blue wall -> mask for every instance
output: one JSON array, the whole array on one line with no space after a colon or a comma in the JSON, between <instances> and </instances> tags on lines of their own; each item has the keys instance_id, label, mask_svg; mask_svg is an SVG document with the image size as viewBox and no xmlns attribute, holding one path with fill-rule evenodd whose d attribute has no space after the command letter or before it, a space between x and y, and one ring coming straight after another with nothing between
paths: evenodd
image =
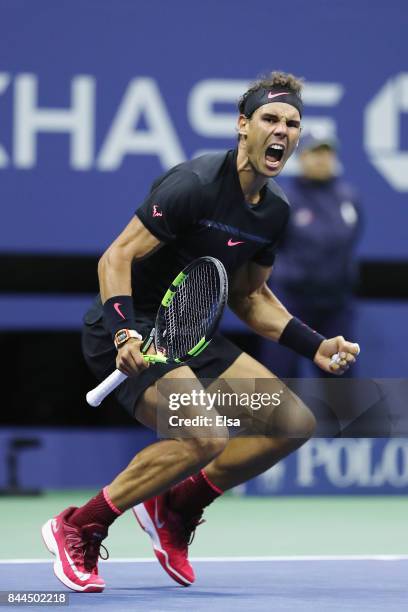
<instances>
[{"instance_id":1,"label":"blue wall","mask_svg":"<svg viewBox=\"0 0 408 612\"><path fill-rule=\"evenodd\" d=\"M341 154L348 178L361 188L366 210L366 230L360 250L365 257L407 257L408 130L408 69L406 62L408 50L408 13L405 0L360 0L354 3L337 0L294 0L276 5L255 0L250 5L242 0L207 0L203 2L152 0L143 3L127 0L58 1L0 0L0 197L3 213L0 228L0 250L94 252L102 251L127 222L157 174L200 151L232 147L235 139L235 103L251 78L271 69L284 69L307 78L305 126L315 122L328 131L337 132L342 143Z\"/></svg>"},{"instance_id":2,"label":"blue wall","mask_svg":"<svg viewBox=\"0 0 408 612\"><path fill-rule=\"evenodd\" d=\"M235 493L257 495L373 494L406 494L408 490L408 440L397 438L387 440L366 438L354 439L321 439L312 439L299 450L262 475L237 488ZM91 429L77 430L44 430L33 428L7 429L0 430L0 487L4 486L6 477L4 460L9 439L13 437L39 437L41 448L22 451L20 457L20 483L25 488L58 489L102 487L112 480L127 464L141 448L155 439L150 432L137 429L123 429L106 432Z\"/></svg>"},{"instance_id":3,"label":"blue wall","mask_svg":"<svg viewBox=\"0 0 408 612\"><path fill-rule=\"evenodd\" d=\"M22 450L18 457L20 483L22 487L56 489L62 488L95 487L103 486L112 480L130 461L138 451L155 440L155 436L148 429L133 428L108 431L93 429L66 428L62 429L27 428L1 428L0 433L0 487L5 485L7 476L5 459L8 449L9 440L15 438L38 439L41 447Z\"/></svg>"},{"instance_id":4,"label":"blue wall","mask_svg":"<svg viewBox=\"0 0 408 612\"><path fill-rule=\"evenodd\" d=\"M258 0L232 0L203 2L152 0L143 3L130 0L59 0L0 0L0 199L2 211L0 226L0 252L100 253L123 228L143 198L152 180L169 167L202 151L234 147L235 137L236 100L251 78L272 69L282 69L306 77L304 126L317 125L339 136L346 177L360 189L365 211L365 230L358 254L368 259L408 258L408 64L408 14L406 0L360 0L356 2L333 0L293 0L277 5ZM406 304L360 303L356 338L362 346L361 376L406 375ZM78 328L87 298L0 296L0 328ZM286 175L296 173L296 162L288 164Z\"/></svg>"}]
</instances>

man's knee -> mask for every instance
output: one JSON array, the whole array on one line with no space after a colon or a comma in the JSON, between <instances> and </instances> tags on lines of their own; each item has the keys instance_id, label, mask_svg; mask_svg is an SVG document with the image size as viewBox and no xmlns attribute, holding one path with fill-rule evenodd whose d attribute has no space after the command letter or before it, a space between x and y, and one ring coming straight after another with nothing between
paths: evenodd
<instances>
[{"instance_id":1,"label":"man's knee","mask_svg":"<svg viewBox=\"0 0 408 612\"><path fill-rule=\"evenodd\" d=\"M311 411L306 405L302 403L302 406L297 417L298 422L296 428L301 431L302 437L306 441L312 437L317 425L315 417Z\"/></svg>"},{"instance_id":2,"label":"man's knee","mask_svg":"<svg viewBox=\"0 0 408 612\"><path fill-rule=\"evenodd\" d=\"M316 428L316 420L310 409L302 402L299 399L294 409L292 417L289 424L288 431L289 437L298 438L305 441L311 438Z\"/></svg>"},{"instance_id":3,"label":"man's knee","mask_svg":"<svg viewBox=\"0 0 408 612\"><path fill-rule=\"evenodd\" d=\"M192 458L194 459L197 464L206 464L222 453L228 443L228 431L226 428L225 431L217 431L215 436L209 437L195 437L188 440L188 444Z\"/></svg>"},{"instance_id":4,"label":"man's knee","mask_svg":"<svg viewBox=\"0 0 408 612\"><path fill-rule=\"evenodd\" d=\"M296 395L291 393L290 401L286 402L276 410L270 423L271 430L270 433L287 437L306 441L312 436L316 428L316 419L311 411Z\"/></svg>"}]
</instances>

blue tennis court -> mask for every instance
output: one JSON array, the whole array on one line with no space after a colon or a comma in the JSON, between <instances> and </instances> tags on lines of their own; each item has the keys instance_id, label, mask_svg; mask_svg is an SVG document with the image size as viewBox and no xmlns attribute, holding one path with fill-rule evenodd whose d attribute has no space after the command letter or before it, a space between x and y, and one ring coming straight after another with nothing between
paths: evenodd
<instances>
[{"instance_id":1,"label":"blue tennis court","mask_svg":"<svg viewBox=\"0 0 408 612\"><path fill-rule=\"evenodd\" d=\"M93 607L110 609L117 612L133 609L161 612L169 610L220 611L238 610L311 611L370 611L374 610L401 611L407 609L407 590L408 556L386 556L336 557L294 557L199 559L193 561L198 575L196 584L188 589L172 584L155 561L137 560L124 560L101 562L100 569L108 585L102 594L82 594L69 592L69 610L83 610ZM4 561L0 564L0 582L2 590L66 591L54 576L50 562L42 560L32 562L14 561L10 562ZM1 608L15 609L14 605Z\"/></svg>"}]
</instances>

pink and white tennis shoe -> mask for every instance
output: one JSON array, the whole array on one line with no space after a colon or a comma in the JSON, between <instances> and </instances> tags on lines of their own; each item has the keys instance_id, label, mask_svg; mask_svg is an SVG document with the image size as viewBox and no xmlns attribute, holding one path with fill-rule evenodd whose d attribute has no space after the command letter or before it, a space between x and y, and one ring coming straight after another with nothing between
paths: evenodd
<instances>
[{"instance_id":1,"label":"pink and white tennis shoe","mask_svg":"<svg viewBox=\"0 0 408 612\"><path fill-rule=\"evenodd\" d=\"M202 513L197 517L186 518L171 509L168 504L168 493L153 498L139 504L132 508L136 518L140 525L151 538L155 555L163 568L173 580L186 587L191 585L195 580L195 573L188 559L188 547L191 542L195 529L201 522Z\"/></svg>"},{"instance_id":2,"label":"pink and white tennis shoe","mask_svg":"<svg viewBox=\"0 0 408 612\"><path fill-rule=\"evenodd\" d=\"M104 580L99 576L97 564L100 554L101 540L107 536L107 527L94 523L86 525L81 528L70 524L69 518L77 508L70 507L45 523L42 528L42 536L47 548L56 558L54 565L54 572L57 578L67 587L77 592L102 592L106 586Z\"/></svg>"}]
</instances>

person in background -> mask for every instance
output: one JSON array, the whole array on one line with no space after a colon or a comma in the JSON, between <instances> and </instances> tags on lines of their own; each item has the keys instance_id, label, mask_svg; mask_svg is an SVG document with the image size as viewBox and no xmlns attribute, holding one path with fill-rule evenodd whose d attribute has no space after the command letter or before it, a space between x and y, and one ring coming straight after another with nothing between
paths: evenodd
<instances>
[{"instance_id":1,"label":"person in background","mask_svg":"<svg viewBox=\"0 0 408 612\"><path fill-rule=\"evenodd\" d=\"M361 232L361 214L355 189L336 174L339 164L337 154L338 144L334 139L319 137L316 133L308 132L301 137L298 148L300 175L290 180L284 187L291 206L291 215L270 280L270 287L295 315L329 337L341 333L346 337L352 337L354 314L352 291L356 280L355 248ZM302 375L302 357L284 348L277 353L274 346L268 346L264 362L276 372L279 377L296 378ZM316 369L316 376L323 377L325 373Z\"/></svg>"}]
</instances>

